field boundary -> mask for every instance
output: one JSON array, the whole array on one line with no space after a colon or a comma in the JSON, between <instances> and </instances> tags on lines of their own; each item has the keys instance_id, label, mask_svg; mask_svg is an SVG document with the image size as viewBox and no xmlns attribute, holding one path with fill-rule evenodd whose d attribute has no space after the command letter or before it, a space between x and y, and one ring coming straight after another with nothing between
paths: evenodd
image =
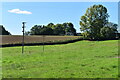
<instances>
[{"instance_id":1,"label":"field boundary","mask_svg":"<svg viewBox=\"0 0 120 80\"><path fill-rule=\"evenodd\" d=\"M43 42L39 43L25 43L24 46L30 46L43 45L51 45L64 44L73 43L78 41L85 40L82 38L77 38L79 39L69 40L62 41L54 42L49 42L41 43ZM19 43L15 44L8 44L0 45L0 49L2 47L9 47L22 46L22 43Z\"/></svg>"},{"instance_id":2,"label":"field boundary","mask_svg":"<svg viewBox=\"0 0 120 80\"><path fill-rule=\"evenodd\" d=\"M51 42L46 42L42 43L44 42L41 42L37 43L39 42L33 43L25 43L24 46L30 46L43 45L51 45L64 44L73 43L79 41L85 40L90 41L100 41L113 40L120 40L119 38L115 39L111 39L97 40L93 40L81 38L76 38L78 39L67 40L61 41L63 40L59 41ZM14 44L5 44L1 45L0 43L0 48L5 47L9 47L22 46L22 43L16 43Z\"/></svg>"}]
</instances>

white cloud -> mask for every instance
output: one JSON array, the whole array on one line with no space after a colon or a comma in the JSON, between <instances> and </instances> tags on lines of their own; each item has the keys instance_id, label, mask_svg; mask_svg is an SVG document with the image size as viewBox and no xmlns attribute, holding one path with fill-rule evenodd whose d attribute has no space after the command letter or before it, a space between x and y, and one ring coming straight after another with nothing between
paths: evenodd
<instances>
[{"instance_id":1,"label":"white cloud","mask_svg":"<svg viewBox=\"0 0 120 80\"><path fill-rule=\"evenodd\" d=\"M32 12L27 11L23 11L19 9L11 9L13 10L9 10L7 11L11 13L22 14L32 14Z\"/></svg>"}]
</instances>

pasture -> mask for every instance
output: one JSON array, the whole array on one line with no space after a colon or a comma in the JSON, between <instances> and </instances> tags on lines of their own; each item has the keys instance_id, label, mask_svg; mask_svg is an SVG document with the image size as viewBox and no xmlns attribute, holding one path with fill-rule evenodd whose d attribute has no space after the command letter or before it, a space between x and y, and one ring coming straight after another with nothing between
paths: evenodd
<instances>
[{"instance_id":1,"label":"pasture","mask_svg":"<svg viewBox=\"0 0 120 80\"><path fill-rule=\"evenodd\" d=\"M106 41L80 41L73 43L58 45L47 45L45 46L45 50L43 53L43 47L41 46L25 46L25 52L23 55L21 52L21 47L12 47L0 48L2 51L2 66L3 78L116 78L120 75L118 75L118 40L110 40Z\"/></svg>"}]
</instances>

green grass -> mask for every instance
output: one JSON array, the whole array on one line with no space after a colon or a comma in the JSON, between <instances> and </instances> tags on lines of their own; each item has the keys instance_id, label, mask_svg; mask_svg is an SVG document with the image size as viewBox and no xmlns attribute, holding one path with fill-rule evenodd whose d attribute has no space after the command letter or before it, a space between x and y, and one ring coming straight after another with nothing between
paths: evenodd
<instances>
[{"instance_id":1,"label":"green grass","mask_svg":"<svg viewBox=\"0 0 120 80\"><path fill-rule=\"evenodd\" d=\"M2 62L3 70L3 78L117 78L118 76L118 58L113 58L117 56L118 56L118 41L116 40L111 40L107 41L81 41L73 43L61 45L49 45L45 46L45 50L43 54L43 47L41 46L26 46L25 48L25 52L23 55L21 52L21 47L15 47L1 48L3 52L3 58Z\"/></svg>"}]
</instances>

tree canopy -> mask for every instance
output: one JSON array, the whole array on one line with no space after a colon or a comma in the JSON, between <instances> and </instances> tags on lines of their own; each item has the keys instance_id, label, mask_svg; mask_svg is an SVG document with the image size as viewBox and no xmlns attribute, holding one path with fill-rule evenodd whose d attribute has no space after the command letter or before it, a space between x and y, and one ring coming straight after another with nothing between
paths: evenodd
<instances>
[{"instance_id":1,"label":"tree canopy","mask_svg":"<svg viewBox=\"0 0 120 80\"><path fill-rule=\"evenodd\" d=\"M4 25L0 25L0 35L11 35L11 33L6 30L3 26Z\"/></svg>"},{"instance_id":2,"label":"tree canopy","mask_svg":"<svg viewBox=\"0 0 120 80\"><path fill-rule=\"evenodd\" d=\"M84 37L86 37L90 39L94 39L98 40L108 38L108 39L111 37L108 37L115 34L116 31L117 33L117 25L113 23L111 24L113 25L109 25L112 23L108 22L108 18L109 16L107 12L107 8L102 5L94 5L92 6L86 10L86 13L82 16L81 17L80 26L81 26L80 30L84 32L83 33ZM116 36L112 37L110 38L116 38L114 37Z\"/></svg>"},{"instance_id":3,"label":"tree canopy","mask_svg":"<svg viewBox=\"0 0 120 80\"><path fill-rule=\"evenodd\" d=\"M49 23L49 24L45 26L46 25L34 25L31 29L30 31L26 32L26 34L30 33L30 35L76 35L76 31L73 24L72 23L68 23L58 24L54 25L53 23Z\"/></svg>"}]
</instances>

